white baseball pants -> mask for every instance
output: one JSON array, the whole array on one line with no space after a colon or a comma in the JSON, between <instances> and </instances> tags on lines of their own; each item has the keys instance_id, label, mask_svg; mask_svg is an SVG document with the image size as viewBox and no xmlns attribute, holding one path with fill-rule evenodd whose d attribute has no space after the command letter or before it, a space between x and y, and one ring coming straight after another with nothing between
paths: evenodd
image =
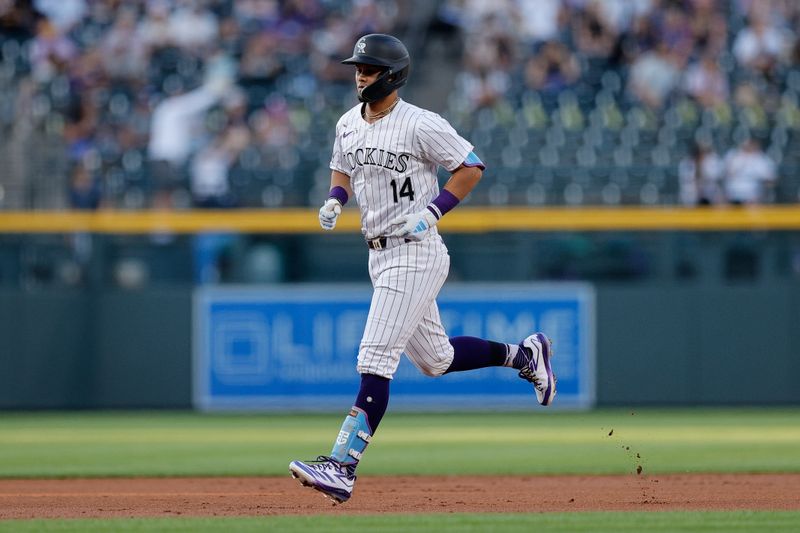
<instances>
[{"instance_id":1,"label":"white baseball pants","mask_svg":"<svg viewBox=\"0 0 800 533\"><path fill-rule=\"evenodd\" d=\"M369 250L369 271L374 290L364 333L359 350L357 369L360 374L368 373L391 379L399 365L401 354L405 352L410 361L426 375L437 376L443 374L452 363L454 351L442 324L438 308L435 300L448 275L450 259L446 246L437 233L421 241L401 244L381 250Z\"/></svg>"}]
</instances>

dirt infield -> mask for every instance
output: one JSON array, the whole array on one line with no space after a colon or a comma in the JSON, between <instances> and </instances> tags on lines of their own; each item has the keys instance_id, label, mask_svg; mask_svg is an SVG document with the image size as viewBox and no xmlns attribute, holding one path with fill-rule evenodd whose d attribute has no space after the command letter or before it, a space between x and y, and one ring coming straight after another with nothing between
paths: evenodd
<instances>
[{"instance_id":1,"label":"dirt infield","mask_svg":"<svg viewBox=\"0 0 800 533\"><path fill-rule=\"evenodd\" d=\"M299 484L288 476L275 478L154 478L35 480L0 480L0 519L25 518L74 518L286 515L293 514L351 514L465 512L546 512L612 510L658 511L667 510L800 510L800 474L735 474L638 476L634 474L622 476L432 477L363 477L358 481L353 498L344 505L334 506L320 494Z\"/></svg>"}]
</instances>

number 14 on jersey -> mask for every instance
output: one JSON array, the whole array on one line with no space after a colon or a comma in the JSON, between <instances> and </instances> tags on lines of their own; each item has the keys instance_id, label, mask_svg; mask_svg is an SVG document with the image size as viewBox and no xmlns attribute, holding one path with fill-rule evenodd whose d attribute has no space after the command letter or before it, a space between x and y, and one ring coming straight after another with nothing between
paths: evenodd
<instances>
[{"instance_id":1,"label":"number 14 on jersey","mask_svg":"<svg viewBox=\"0 0 800 533\"><path fill-rule=\"evenodd\" d=\"M399 191L398 188L397 180L393 179L389 182L392 188L393 198L394 202L397 203L401 200L399 198L408 197L410 201L414 201L414 192L410 176L409 178L407 176L400 186Z\"/></svg>"}]
</instances>

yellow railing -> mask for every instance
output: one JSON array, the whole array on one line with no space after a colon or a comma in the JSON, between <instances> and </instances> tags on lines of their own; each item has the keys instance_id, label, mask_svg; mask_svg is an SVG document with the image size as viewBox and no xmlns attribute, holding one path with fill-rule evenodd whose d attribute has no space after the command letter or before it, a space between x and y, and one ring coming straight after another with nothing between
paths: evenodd
<instances>
[{"instance_id":1,"label":"yellow railing","mask_svg":"<svg viewBox=\"0 0 800 533\"><path fill-rule=\"evenodd\" d=\"M440 223L443 231L453 233L477 233L507 231L650 231L677 230L716 231L741 230L800 230L800 205L784 206L705 208L654 208L634 207L612 208L478 208L463 206L448 214ZM0 233L44 233L87 232L117 234L142 234L159 232L188 233L223 231L250 233L318 233L317 209L303 209L155 211L109 211L87 212L61 211L0 211ZM337 231L357 232L360 226L356 209L347 207L339 221Z\"/></svg>"}]
</instances>

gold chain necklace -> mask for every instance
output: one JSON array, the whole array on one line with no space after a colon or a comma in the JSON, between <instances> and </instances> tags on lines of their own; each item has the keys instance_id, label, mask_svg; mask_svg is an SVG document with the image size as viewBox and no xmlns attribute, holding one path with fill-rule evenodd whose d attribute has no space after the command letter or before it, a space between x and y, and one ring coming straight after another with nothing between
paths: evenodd
<instances>
[{"instance_id":1,"label":"gold chain necklace","mask_svg":"<svg viewBox=\"0 0 800 533\"><path fill-rule=\"evenodd\" d=\"M378 112L374 114L370 114L365 104L364 111L364 116L369 120L375 120L383 117L389 114L394 108L398 103L400 99L398 98L388 107L382 111Z\"/></svg>"}]
</instances>

